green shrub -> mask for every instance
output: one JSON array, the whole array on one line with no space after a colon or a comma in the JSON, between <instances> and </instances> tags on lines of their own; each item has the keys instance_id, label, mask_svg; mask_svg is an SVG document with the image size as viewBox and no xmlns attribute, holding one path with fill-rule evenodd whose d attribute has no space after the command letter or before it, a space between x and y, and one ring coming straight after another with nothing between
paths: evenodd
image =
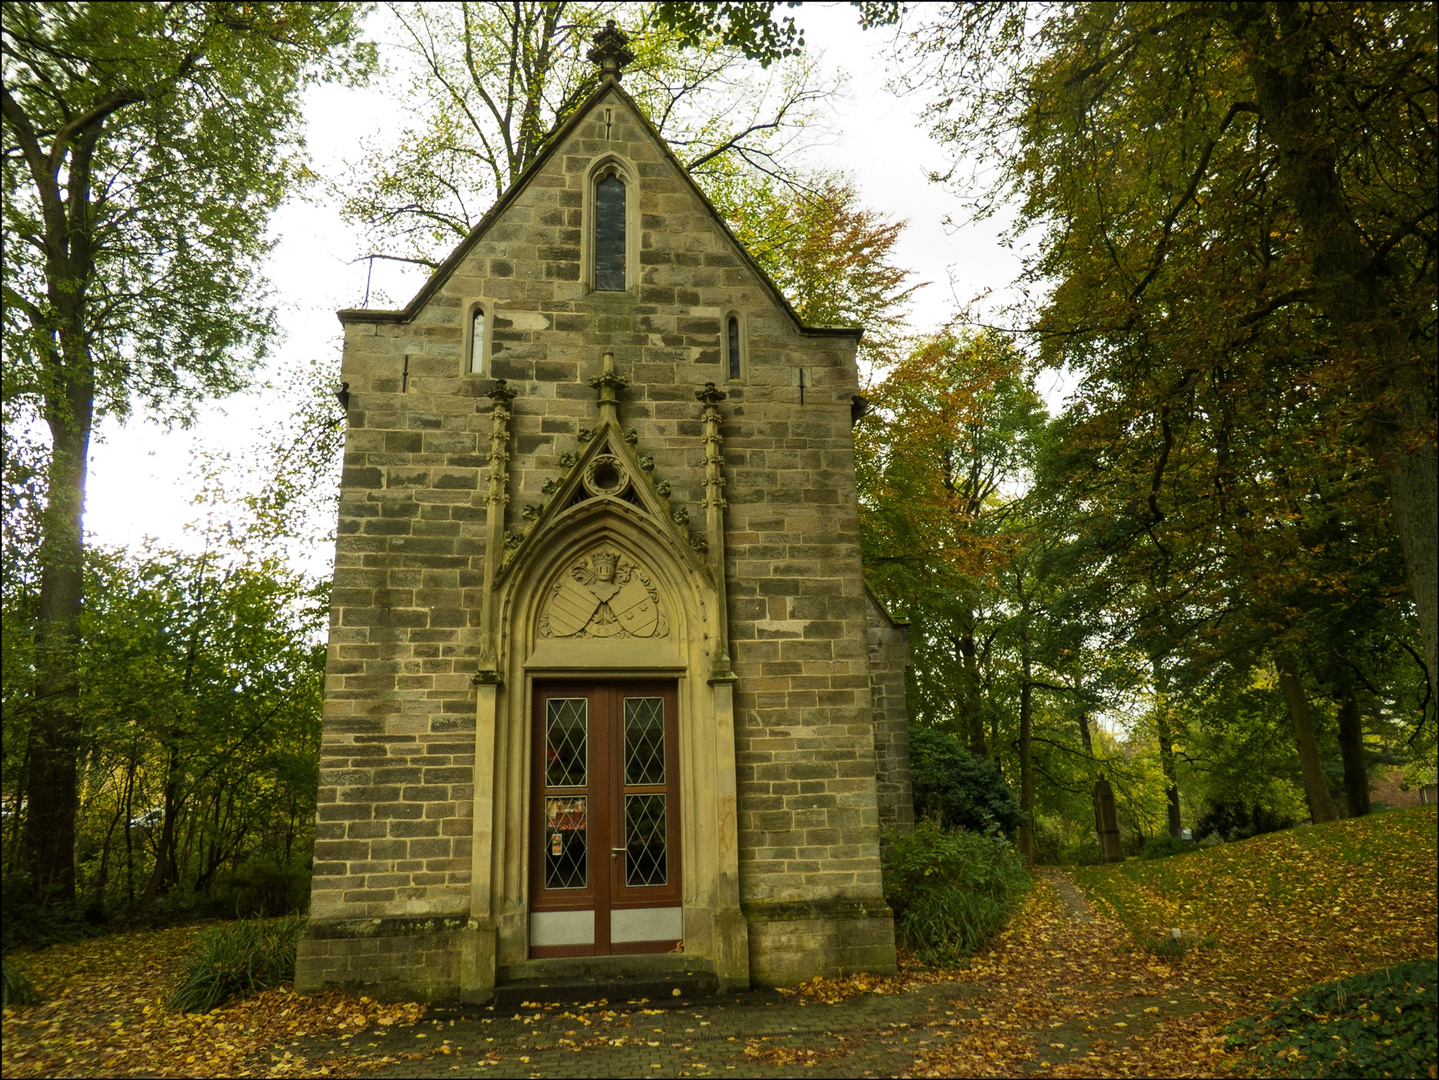
<instances>
[{"instance_id":1,"label":"green shrub","mask_svg":"<svg viewBox=\"0 0 1439 1080\"><path fill-rule=\"evenodd\" d=\"M192 951L187 978L170 1000L170 1009L183 1012L205 1012L233 999L261 991L294 978L297 942L306 921L304 917L290 916L276 919L248 920L204 931Z\"/></svg>"},{"instance_id":2,"label":"green shrub","mask_svg":"<svg viewBox=\"0 0 1439 1080\"><path fill-rule=\"evenodd\" d=\"M1062 819L1037 817L1034 829L1035 861L1041 865L1096 865L1103 862L1101 851L1091 821L1078 823Z\"/></svg>"},{"instance_id":3,"label":"green shrub","mask_svg":"<svg viewBox=\"0 0 1439 1080\"><path fill-rule=\"evenodd\" d=\"M1439 965L1433 959L1412 961L1363 975L1324 984L1272 1003L1267 1016L1240 1020L1229 1026L1229 1046L1249 1048L1249 1066L1260 1075L1330 1077L1434 1076L1439 1042Z\"/></svg>"},{"instance_id":4,"label":"green shrub","mask_svg":"<svg viewBox=\"0 0 1439 1080\"><path fill-rule=\"evenodd\" d=\"M310 888L310 874L306 868L293 865L282 865L272 860L259 860L246 863L219 876L213 888L212 910L219 915L241 918L258 917L274 917L303 912L308 901Z\"/></svg>"},{"instance_id":5,"label":"green shrub","mask_svg":"<svg viewBox=\"0 0 1439 1080\"><path fill-rule=\"evenodd\" d=\"M909 731L909 755L916 817L935 817L946 828L961 828L980 833L1001 832L1012 840L1017 829L1025 819L1018 800L993 762L973 757L953 736L926 726L912 726Z\"/></svg>"},{"instance_id":6,"label":"green shrub","mask_svg":"<svg viewBox=\"0 0 1439 1080\"><path fill-rule=\"evenodd\" d=\"M1139 858L1148 860L1166 858L1189 851L1193 847L1191 843L1178 839L1167 833L1162 833L1145 841L1139 853Z\"/></svg>"},{"instance_id":7,"label":"green shrub","mask_svg":"<svg viewBox=\"0 0 1439 1080\"><path fill-rule=\"evenodd\" d=\"M11 966L8 962L3 962L3 1007L8 1008L38 1004L40 997L34 986L24 974Z\"/></svg>"},{"instance_id":8,"label":"green shrub","mask_svg":"<svg viewBox=\"0 0 1439 1080\"><path fill-rule=\"evenodd\" d=\"M1064 844L1063 838L1050 822L1041 820L1036 822L1033 834L1034 855L1036 863L1042 865L1058 865L1061 860L1061 851Z\"/></svg>"},{"instance_id":9,"label":"green shrub","mask_svg":"<svg viewBox=\"0 0 1439 1080\"><path fill-rule=\"evenodd\" d=\"M1205 836L1216 832L1225 840L1230 842L1291 828L1297 823L1294 818L1258 804L1251 805L1242 801L1210 803L1195 825L1194 836Z\"/></svg>"},{"instance_id":10,"label":"green shrub","mask_svg":"<svg viewBox=\"0 0 1439 1080\"><path fill-rule=\"evenodd\" d=\"M1059 862L1063 865L1078 865L1082 866L1099 865L1104 861L1098 840L1093 836L1087 836L1079 839L1063 848L1060 852Z\"/></svg>"},{"instance_id":11,"label":"green shrub","mask_svg":"<svg viewBox=\"0 0 1439 1080\"><path fill-rule=\"evenodd\" d=\"M930 820L922 820L911 833L892 829L885 834L882 855L885 900L895 913L896 927L902 940L922 959L930 963L950 963L975 951L1002 927L1013 904L1029 883L1029 875L1010 844L1000 837L947 829Z\"/></svg>"},{"instance_id":12,"label":"green shrub","mask_svg":"<svg viewBox=\"0 0 1439 1080\"><path fill-rule=\"evenodd\" d=\"M35 898L28 875L21 871L5 875L0 887L0 951L7 953L17 944L34 949L58 942L76 941L104 933L103 915L98 919L72 902L41 902Z\"/></svg>"}]
</instances>

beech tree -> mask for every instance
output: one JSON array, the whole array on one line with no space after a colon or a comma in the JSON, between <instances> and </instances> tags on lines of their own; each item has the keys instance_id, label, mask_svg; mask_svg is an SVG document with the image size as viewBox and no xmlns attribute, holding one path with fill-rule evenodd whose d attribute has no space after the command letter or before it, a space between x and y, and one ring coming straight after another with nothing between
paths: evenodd
<instances>
[{"instance_id":1,"label":"beech tree","mask_svg":"<svg viewBox=\"0 0 1439 1080\"><path fill-rule=\"evenodd\" d=\"M888 365L908 343L907 302L921 284L912 282L912 272L894 262L893 248L905 225L863 205L853 184L840 175L791 171L790 184L734 166L706 177L707 192L742 244L779 287L807 324L863 326L862 356L873 363Z\"/></svg>"},{"instance_id":2,"label":"beech tree","mask_svg":"<svg viewBox=\"0 0 1439 1080\"><path fill-rule=\"evenodd\" d=\"M200 397L236 390L264 348L273 324L257 263L268 247L264 224L296 176L301 89L316 78L363 76L372 51L357 42L359 10L344 3L14 3L3 5L4 395L6 424L42 423L50 439L44 453L32 683L35 717L29 731L26 839L33 884L40 896L72 897L78 737L76 650L84 593L83 499L93 426L103 415L127 416L137 407L162 421L187 421Z\"/></svg>"},{"instance_id":3,"label":"beech tree","mask_svg":"<svg viewBox=\"0 0 1439 1080\"><path fill-rule=\"evenodd\" d=\"M918 712L932 723L952 724L975 757L988 755L981 697L982 668L1004 616L998 609L997 572L1017 548L1018 538L1008 526L1031 466L1044 411L1011 343L995 334L966 338L944 333L916 343L869 391L874 410L856 429L856 465L864 557L870 581L880 593L897 601L913 621Z\"/></svg>"},{"instance_id":4,"label":"beech tree","mask_svg":"<svg viewBox=\"0 0 1439 1080\"><path fill-rule=\"evenodd\" d=\"M1115 437L1155 448L1142 497L1151 500L1151 525L1180 504L1170 490L1185 483L1172 447L1180 404L1203 422L1216 467L1206 497L1232 519L1278 520L1284 495L1274 484L1259 493L1229 479L1273 476L1266 439L1281 430L1292 443L1341 456L1312 464L1331 473L1361 467L1383 485L1421 629L1431 694L1439 677L1439 457L1436 453L1436 117L1439 113L1435 8L1422 4L1245 2L1220 5L1177 3L1077 4L1037 13L1023 5L944 5L906 38L914 59L912 84L930 94L935 135L956 151L997 169L1001 183L973 196L980 213L1010 195L1021 202L1020 224L1040 238L1027 282L1055 284L1030 323L1045 361L1077 371L1083 398L1093 387L1149 384ZM1298 400L1310 405L1308 432L1274 416ZM1289 480L1306 487L1305 462L1295 454Z\"/></svg>"}]
</instances>

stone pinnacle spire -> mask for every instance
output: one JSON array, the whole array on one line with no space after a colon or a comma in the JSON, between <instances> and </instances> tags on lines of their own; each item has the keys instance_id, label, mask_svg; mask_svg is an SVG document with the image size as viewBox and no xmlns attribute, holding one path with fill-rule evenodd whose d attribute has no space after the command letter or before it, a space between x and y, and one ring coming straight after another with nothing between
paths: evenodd
<instances>
[{"instance_id":1,"label":"stone pinnacle spire","mask_svg":"<svg viewBox=\"0 0 1439 1080\"><path fill-rule=\"evenodd\" d=\"M587 55L590 60L600 66L602 76L611 76L617 80L621 78L623 67L635 59L635 54L627 48L629 37L616 26L615 20L609 19L604 27L593 38L594 45Z\"/></svg>"}]
</instances>

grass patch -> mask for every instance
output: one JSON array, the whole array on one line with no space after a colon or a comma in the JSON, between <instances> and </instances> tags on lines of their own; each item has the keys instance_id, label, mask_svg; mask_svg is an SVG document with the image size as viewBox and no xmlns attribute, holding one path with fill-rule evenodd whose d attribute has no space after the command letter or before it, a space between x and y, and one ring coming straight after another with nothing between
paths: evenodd
<instances>
[{"instance_id":1,"label":"grass patch","mask_svg":"<svg viewBox=\"0 0 1439 1080\"><path fill-rule=\"evenodd\" d=\"M179 1012L205 1012L235 999L257 993L294 978L297 944L306 921L301 915L272 919L245 920L204 931L191 953L187 978L169 1000L170 1009Z\"/></svg>"},{"instance_id":2,"label":"grass patch","mask_svg":"<svg viewBox=\"0 0 1439 1080\"><path fill-rule=\"evenodd\" d=\"M1439 896L1436 884L1437 836L1436 807L1417 808L1260 836L1244 841L1156 860L1074 869L1076 882L1126 926L1140 945L1161 941L1177 926L1185 939L1214 946L1205 950L1214 973L1242 977L1270 993L1280 994L1416 958L1434 956L1439 943Z\"/></svg>"},{"instance_id":3,"label":"grass patch","mask_svg":"<svg viewBox=\"0 0 1439 1080\"><path fill-rule=\"evenodd\" d=\"M20 971L10 965L8 961L3 963L3 1007L7 1008L33 1005L40 1001L40 997L33 983Z\"/></svg>"},{"instance_id":4,"label":"grass patch","mask_svg":"<svg viewBox=\"0 0 1439 1080\"><path fill-rule=\"evenodd\" d=\"M1216 941L1213 935L1206 935L1202 939L1190 934L1175 935L1172 928L1170 933L1156 937L1140 934L1135 935L1136 942L1146 951L1155 956L1162 957L1183 957L1196 948L1214 948Z\"/></svg>"},{"instance_id":5,"label":"grass patch","mask_svg":"<svg viewBox=\"0 0 1439 1080\"><path fill-rule=\"evenodd\" d=\"M919 959L930 964L950 964L974 952L1002 928L1014 904L1031 882L1028 874L1009 842L1000 837L944 828L926 818L911 831L893 830L885 834L882 859L885 900L894 912L897 934Z\"/></svg>"},{"instance_id":6,"label":"grass patch","mask_svg":"<svg viewBox=\"0 0 1439 1080\"><path fill-rule=\"evenodd\" d=\"M1317 1077L1433 1077L1439 1055L1439 963L1422 959L1319 986L1273 1003L1264 1017L1239 1020L1228 1027L1229 1047L1247 1051L1239 1064L1257 1075Z\"/></svg>"}]
</instances>

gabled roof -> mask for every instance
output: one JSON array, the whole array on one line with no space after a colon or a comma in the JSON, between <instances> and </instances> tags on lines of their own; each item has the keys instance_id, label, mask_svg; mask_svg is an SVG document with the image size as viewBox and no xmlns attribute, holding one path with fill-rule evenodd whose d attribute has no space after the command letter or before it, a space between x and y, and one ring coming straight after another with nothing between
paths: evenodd
<instances>
[{"instance_id":1,"label":"gabled roof","mask_svg":"<svg viewBox=\"0 0 1439 1080\"><path fill-rule=\"evenodd\" d=\"M474 246L503 215L532 178L545 166L591 109L607 94L613 92L629 107L731 243L744 262L771 294L775 302L790 318L798 331L805 335L860 339L863 327L806 325L778 287L731 230L639 106L613 76L605 76L600 85L555 133L546 146L435 271L403 309L341 309L336 313L341 323L402 323L411 321L457 269Z\"/></svg>"}]
</instances>

